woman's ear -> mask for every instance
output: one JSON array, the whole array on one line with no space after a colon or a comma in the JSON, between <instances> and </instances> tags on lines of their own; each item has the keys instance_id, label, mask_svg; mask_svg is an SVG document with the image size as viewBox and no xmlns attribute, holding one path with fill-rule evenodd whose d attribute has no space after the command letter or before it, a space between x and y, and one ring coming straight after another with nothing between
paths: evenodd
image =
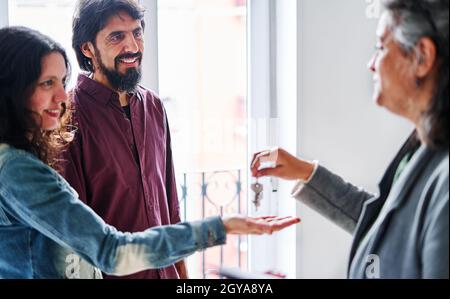
<instances>
[{"instance_id":1,"label":"woman's ear","mask_svg":"<svg viewBox=\"0 0 450 299\"><path fill-rule=\"evenodd\" d=\"M423 79L429 75L433 70L436 63L437 51L435 43L428 37L425 37L420 39L416 45L416 65L415 74L418 79Z\"/></svg>"}]
</instances>

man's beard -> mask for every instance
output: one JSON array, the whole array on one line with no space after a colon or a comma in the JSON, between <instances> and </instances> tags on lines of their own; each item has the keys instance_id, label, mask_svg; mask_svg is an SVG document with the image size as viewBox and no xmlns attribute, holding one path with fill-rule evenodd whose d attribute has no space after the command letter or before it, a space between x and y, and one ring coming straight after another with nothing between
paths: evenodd
<instances>
[{"instance_id":1,"label":"man's beard","mask_svg":"<svg viewBox=\"0 0 450 299\"><path fill-rule=\"evenodd\" d=\"M141 79L142 75L141 66L142 55L140 52L135 54L126 54L119 56L115 58L115 66L112 70L107 68L104 64L101 57L100 52L96 48L96 55L98 62L99 66L99 70L105 75L113 89L120 92L134 92ZM136 68L131 68L127 69L125 74L119 73L118 68L120 63L120 59L127 58L134 58L139 57L139 66Z\"/></svg>"}]
</instances>

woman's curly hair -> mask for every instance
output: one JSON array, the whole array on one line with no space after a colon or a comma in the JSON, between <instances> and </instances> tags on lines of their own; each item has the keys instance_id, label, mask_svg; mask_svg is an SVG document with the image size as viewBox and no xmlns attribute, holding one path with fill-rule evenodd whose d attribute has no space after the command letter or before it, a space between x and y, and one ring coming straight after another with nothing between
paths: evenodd
<instances>
[{"instance_id":1,"label":"woman's curly hair","mask_svg":"<svg viewBox=\"0 0 450 299\"><path fill-rule=\"evenodd\" d=\"M51 167L57 167L58 163L57 159L63 149L67 147L73 138L72 129L68 125L71 121L71 110L68 103L64 103L60 121L61 124L58 129L51 131L42 130L36 120L35 113L28 109L28 103L37 86L42 69L41 65L44 57L52 53L60 53L64 58L69 78L70 66L65 50L57 43L50 38L34 30L23 27L7 27L0 30L0 142L31 153Z\"/></svg>"}]
</instances>

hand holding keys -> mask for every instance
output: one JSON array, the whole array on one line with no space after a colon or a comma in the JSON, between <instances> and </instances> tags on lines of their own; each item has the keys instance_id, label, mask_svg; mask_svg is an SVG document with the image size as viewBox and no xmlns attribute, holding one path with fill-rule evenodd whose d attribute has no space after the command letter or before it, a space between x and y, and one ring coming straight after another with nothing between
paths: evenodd
<instances>
[{"instance_id":1,"label":"hand holding keys","mask_svg":"<svg viewBox=\"0 0 450 299\"><path fill-rule=\"evenodd\" d=\"M259 164L258 168L261 169L268 168L272 168L276 167L276 162L278 158L278 148L273 148L272 150L261 153L260 154L259 161L258 159ZM263 194L263 184L259 183L257 178L255 183L251 185L251 189L254 193L254 198L253 203L257 211L260 206L261 206L261 202Z\"/></svg>"},{"instance_id":2,"label":"hand holding keys","mask_svg":"<svg viewBox=\"0 0 450 299\"><path fill-rule=\"evenodd\" d=\"M252 163L251 168L255 168L255 166L257 170L268 169L277 167L277 163L279 156L279 148L277 147L272 148L272 149L255 154Z\"/></svg>"}]
</instances>

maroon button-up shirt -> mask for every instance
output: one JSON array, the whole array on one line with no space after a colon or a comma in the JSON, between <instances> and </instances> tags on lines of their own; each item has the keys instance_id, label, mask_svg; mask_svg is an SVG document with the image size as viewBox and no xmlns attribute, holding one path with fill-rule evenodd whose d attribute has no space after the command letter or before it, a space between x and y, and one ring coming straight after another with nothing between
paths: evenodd
<instances>
[{"instance_id":1,"label":"maroon button-up shirt","mask_svg":"<svg viewBox=\"0 0 450 299\"><path fill-rule=\"evenodd\" d=\"M178 201L170 142L170 135L165 111L161 101L155 94L141 87L130 97L131 122L126 116L120 104L118 94L97 82L81 74L73 92L74 122L78 129L75 138L68 151L64 153L63 175L75 190L79 193L80 199L86 203L109 224L124 232L140 232L155 226L180 223ZM178 278L176 268L172 266L165 269L145 271L125 278L144 279L169 279Z\"/></svg>"}]
</instances>

